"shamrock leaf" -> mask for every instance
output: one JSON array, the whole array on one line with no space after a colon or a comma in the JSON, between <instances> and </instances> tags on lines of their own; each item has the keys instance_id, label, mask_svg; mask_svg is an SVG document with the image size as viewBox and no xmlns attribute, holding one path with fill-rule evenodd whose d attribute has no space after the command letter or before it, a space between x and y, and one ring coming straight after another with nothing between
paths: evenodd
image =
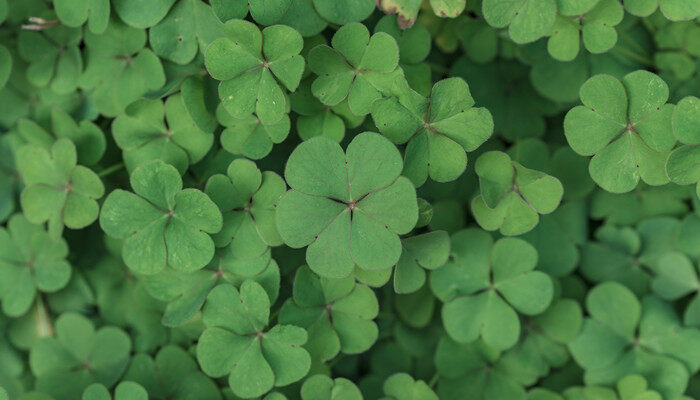
<instances>
[{"instance_id":1,"label":"shamrock leaf","mask_svg":"<svg viewBox=\"0 0 700 400\"><path fill-rule=\"evenodd\" d=\"M381 133L397 144L408 142L405 158L404 174L411 179L416 186L422 185L429 175L433 180L441 182L451 181L459 177L466 168L467 158L466 151L473 151L491 136L493 129L493 122L490 112L484 108L474 108L475 100L470 96L468 84L459 78L450 78L438 82L434 85L429 98L425 98L409 88L404 80L397 79L399 96L379 100L373 105L372 116Z\"/></svg>"},{"instance_id":2,"label":"shamrock leaf","mask_svg":"<svg viewBox=\"0 0 700 400\"><path fill-rule=\"evenodd\" d=\"M108 326L96 330L89 320L79 314L67 313L61 315L55 322L56 337L45 337L40 339L32 346L29 356L29 361L33 374L37 377L36 388L40 391L47 393L57 400L70 400L79 398L84 389L93 383L100 383L106 386L111 386L116 382L124 371L129 361L131 348L131 342L128 335L120 329Z\"/></svg>"},{"instance_id":3,"label":"shamrock leaf","mask_svg":"<svg viewBox=\"0 0 700 400\"><path fill-rule=\"evenodd\" d=\"M150 27L155 25L165 17L169 10L175 2L175 0L155 0L145 4L142 3L138 0L111 0L113 6L119 18L127 24L133 27L142 29Z\"/></svg>"},{"instance_id":4,"label":"shamrock leaf","mask_svg":"<svg viewBox=\"0 0 700 400\"><path fill-rule=\"evenodd\" d=\"M384 383L383 387L385 395L381 400L438 400L439 398L425 382L421 380L415 380L409 375L405 373L398 373L389 377Z\"/></svg>"},{"instance_id":5,"label":"shamrock leaf","mask_svg":"<svg viewBox=\"0 0 700 400\"><path fill-rule=\"evenodd\" d=\"M425 269L430 270L436 269L444 265L447 261L450 251L450 242L449 235L444 231L435 231L414 236L402 240L402 244L403 248L401 256L394 271L394 292L403 294L415 292L422 287L426 279L426 274Z\"/></svg>"},{"instance_id":6,"label":"shamrock leaf","mask_svg":"<svg viewBox=\"0 0 700 400\"><path fill-rule=\"evenodd\" d=\"M656 273L651 282L651 288L658 296L666 300L677 300L692 294L692 298L685 308L683 318L686 325L697 326L700 321L700 281L698 278L698 268L693 266L692 262L687 256L682 253L676 252L668 252L660 258L654 272Z\"/></svg>"},{"instance_id":7,"label":"shamrock leaf","mask_svg":"<svg viewBox=\"0 0 700 400\"><path fill-rule=\"evenodd\" d=\"M312 93L325 105L334 106L347 98L350 111L356 115L366 115L371 111L372 103L391 90L394 78L402 71L397 70L399 55L398 47L395 40L389 34L378 32L371 36L367 28L358 22L342 26L332 37L332 47L325 45L319 45L312 49L308 57L309 68L318 76L311 86Z\"/></svg>"},{"instance_id":8,"label":"shamrock leaf","mask_svg":"<svg viewBox=\"0 0 700 400\"><path fill-rule=\"evenodd\" d=\"M77 161L82 164L90 166L96 164L102 157L106 149L106 142L104 134L100 128L92 122L83 120L78 124L70 115L60 108L54 107L51 111L51 122L53 135L48 132L38 124L32 120L28 119L20 119L17 124L17 131L21 138L29 144L38 145L49 151L57 138L66 138L71 140L75 144L77 156Z\"/></svg>"},{"instance_id":9,"label":"shamrock leaf","mask_svg":"<svg viewBox=\"0 0 700 400\"><path fill-rule=\"evenodd\" d=\"M605 190L615 193L622 193L630 191L636 187L640 179L651 185L661 185L668 182L663 166L669 152L675 143L671 128L671 122L674 106L666 103L669 91L668 87L662 79L649 72L641 70L626 75L621 82L609 75L597 75L589 79L581 88L580 95L584 105L575 107L567 113L564 123L565 134L570 147L580 155L593 156L589 165L589 172L594 181Z\"/></svg>"},{"instance_id":10,"label":"shamrock leaf","mask_svg":"<svg viewBox=\"0 0 700 400\"><path fill-rule=\"evenodd\" d=\"M371 0L313 0L313 5L317 13L324 19L334 24L341 25L347 24L351 22L358 22L368 18L375 8L375 1Z\"/></svg>"},{"instance_id":11,"label":"shamrock leaf","mask_svg":"<svg viewBox=\"0 0 700 400\"><path fill-rule=\"evenodd\" d=\"M103 385L99 383L95 383L87 387L82 394L81 400L148 400L148 394L143 387L136 383L128 381L123 381L115 388L113 398L110 394L107 388Z\"/></svg>"},{"instance_id":12,"label":"shamrock leaf","mask_svg":"<svg viewBox=\"0 0 700 400\"><path fill-rule=\"evenodd\" d=\"M275 224L275 208L277 200L286 192L286 186L283 179L274 172L261 173L253 161L242 159L236 159L228 166L227 175L218 174L213 176L207 181L205 192L220 209L223 216L223 229L212 237L216 246L223 247L230 244L230 249L234 257L241 259L250 259L259 257L268 250L268 246L278 246L283 243Z\"/></svg>"},{"instance_id":13,"label":"shamrock leaf","mask_svg":"<svg viewBox=\"0 0 700 400\"><path fill-rule=\"evenodd\" d=\"M572 14L563 14L556 19L548 41L548 51L556 59L562 61L571 61L577 57L579 50L579 36L581 36L585 47L591 53L603 53L613 48L617 41L618 35L615 27L622 21L624 14L623 6L616 0L601 0L590 9L584 11L578 10Z\"/></svg>"},{"instance_id":14,"label":"shamrock leaf","mask_svg":"<svg viewBox=\"0 0 700 400\"><path fill-rule=\"evenodd\" d=\"M304 79L297 90L290 95L292 111L296 112L299 116L296 123L297 132L303 140L307 140L313 137L320 136L325 136L338 142L344 138L346 128L354 128L361 125L365 119L365 115L357 116L352 113L349 108L347 99L334 106L327 106L320 102L311 92L312 79Z\"/></svg>"},{"instance_id":15,"label":"shamrock leaf","mask_svg":"<svg viewBox=\"0 0 700 400\"><path fill-rule=\"evenodd\" d=\"M63 25L76 28L80 27L87 22L89 31L96 33L102 33L107 27L110 15L110 0L91 0L87 1L73 0L54 0L53 2L56 14Z\"/></svg>"},{"instance_id":16,"label":"shamrock leaf","mask_svg":"<svg viewBox=\"0 0 700 400\"><path fill-rule=\"evenodd\" d=\"M682 81L686 81L691 79L695 75L697 68L695 60L700 56L700 47L696 44L694 39L697 35L700 29L697 23L693 22L686 22L682 23L671 23L661 27L654 33L654 40L657 46L658 50L654 55L654 62L661 71L668 71L676 78Z\"/></svg>"},{"instance_id":17,"label":"shamrock leaf","mask_svg":"<svg viewBox=\"0 0 700 400\"><path fill-rule=\"evenodd\" d=\"M649 16L659 8L665 17L673 21L692 20L700 15L700 1L696 0L681 1L677 0L623 0L625 8L630 14L643 17Z\"/></svg>"},{"instance_id":18,"label":"shamrock leaf","mask_svg":"<svg viewBox=\"0 0 700 400\"><path fill-rule=\"evenodd\" d=\"M482 10L485 20L492 26L496 28L503 28L508 27L508 32L511 39L516 43L521 44L533 42L538 39L546 35L554 24L557 13L557 9L556 0L484 0L482 4Z\"/></svg>"},{"instance_id":19,"label":"shamrock leaf","mask_svg":"<svg viewBox=\"0 0 700 400\"><path fill-rule=\"evenodd\" d=\"M397 14L397 18L398 26L402 29L407 29L412 27L416 20L416 18L421 7L422 1L420 0L380 0L376 2L378 8L387 14Z\"/></svg>"},{"instance_id":20,"label":"shamrock leaf","mask_svg":"<svg viewBox=\"0 0 700 400\"><path fill-rule=\"evenodd\" d=\"M303 46L302 36L292 28L282 25L276 25L265 28L262 32L252 23L242 20L229 20L224 27L225 37L213 41L204 54L206 67L212 77L220 81L219 94L225 109L236 118L244 118L255 112L260 121L266 124L272 124L281 120L287 111L287 101L280 83L293 92L299 84L304 68L304 57L298 55Z\"/></svg>"},{"instance_id":21,"label":"shamrock leaf","mask_svg":"<svg viewBox=\"0 0 700 400\"><path fill-rule=\"evenodd\" d=\"M644 377L639 375L629 375L619 380L616 386L622 400L641 400L645 399L654 400L661 400L662 398L658 392L652 390L648 390L648 383Z\"/></svg>"},{"instance_id":22,"label":"shamrock leaf","mask_svg":"<svg viewBox=\"0 0 700 400\"><path fill-rule=\"evenodd\" d=\"M303 400L323 400L327 399L348 400L363 400L362 394L355 384L350 380L343 378L338 378L332 379L325 375L318 374L307 379L302 386L301 391L301 396Z\"/></svg>"},{"instance_id":23,"label":"shamrock leaf","mask_svg":"<svg viewBox=\"0 0 700 400\"><path fill-rule=\"evenodd\" d=\"M214 256L214 243L210 235L218 232L223 224L221 214L215 204L201 191L194 189L182 189L182 181L176 168L155 159L134 170L130 177L130 183L135 193L119 189L115 190L106 198L100 218L100 226L109 236L124 240L122 254L125 264L134 271L145 274L154 274L164 269L166 264L180 271L196 271L206 265Z\"/></svg>"},{"instance_id":24,"label":"shamrock leaf","mask_svg":"<svg viewBox=\"0 0 700 400\"><path fill-rule=\"evenodd\" d=\"M112 132L116 143L123 151L124 163L131 174L136 168L153 160L161 160L175 167L182 174L186 171L189 165L195 163L203 158L212 146L214 138L212 133L205 132L196 126L185 109L182 94L171 95L163 104L160 100L153 100L141 99L130 104L121 115L114 119L112 126Z\"/></svg>"},{"instance_id":25,"label":"shamrock leaf","mask_svg":"<svg viewBox=\"0 0 700 400\"><path fill-rule=\"evenodd\" d=\"M305 329L289 325L276 325L267 331L263 331L268 324L270 303L266 293L261 286L253 281L244 281L239 290L230 285L219 285L209 294L202 316L206 328L200 337L197 347L197 358L203 371L214 378L228 375L228 382L234 394L240 397L249 398L263 395L275 386L285 386L303 378L309 370L311 363L310 354L302 347L308 339Z\"/></svg>"},{"instance_id":26,"label":"shamrock leaf","mask_svg":"<svg viewBox=\"0 0 700 400\"><path fill-rule=\"evenodd\" d=\"M21 58L29 63L26 69L26 78L33 85L39 87L48 86L57 93L64 94L74 92L78 85L78 80L83 68L82 58L79 47L82 37L81 29L58 26L49 30L50 34L46 34L35 31L23 30L19 31L17 49Z\"/></svg>"},{"instance_id":27,"label":"shamrock leaf","mask_svg":"<svg viewBox=\"0 0 700 400\"><path fill-rule=\"evenodd\" d=\"M676 107L673 114L672 121L673 131L675 136L680 142L685 144L672 151L666 163L666 173L672 182L683 185L699 183L696 189L698 197L700 196L700 99L693 96L688 96L680 101Z\"/></svg>"},{"instance_id":28,"label":"shamrock leaf","mask_svg":"<svg viewBox=\"0 0 700 400\"><path fill-rule=\"evenodd\" d=\"M440 399L451 400L456 400L464 398L490 400L525 400L525 391L521 383L512 377L508 368L499 358L500 353L486 345L481 341L463 344L455 342L448 337L442 337L435 352L435 366L440 376L437 393Z\"/></svg>"},{"instance_id":29,"label":"shamrock leaf","mask_svg":"<svg viewBox=\"0 0 700 400\"><path fill-rule=\"evenodd\" d=\"M25 314L29 309L34 301L37 291L48 292L55 292L67 285L71 275L71 266L65 259L68 254L68 245L62 238L54 239L39 225L31 224L22 214L16 214L9 219L6 229L0 228L0 297L4 314L15 317Z\"/></svg>"},{"instance_id":30,"label":"shamrock leaf","mask_svg":"<svg viewBox=\"0 0 700 400\"><path fill-rule=\"evenodd\" d=\"M511 159L507 154L497 151L492 151L482 154L477 161L475 167L478 176L481 194L473 199L471 205L473 215L481 227L490 231L499 229L503 235L512 236L527 232L534 228L539 222L539 214L549 214L557 208L563 195L563 187L559 180L542 172L526 168Z\"/></svg>"},{"instance_id":31,"label":"shamrock leaf","mask_svg":"<svg viewBox=\"0 0 700 400\"><path fill-rule=\"evenodd\" d=\"M223 25L213 12L212 7L199 0L185 0L176 2L166 17L149 30L149 42L154 51L158 56L182 65L189 63L194 59L199 50L204 51L210 43L224 35Z\"/></svg>"},{"instance_id":32,"label":"shamrock leaf","mask_svg":"<svg viewBox=\"0 0 700 400\"><path fill-rule=\"evenodd\" d=\"M695 350L700 342L700 331L690 328L682 328L673 309L667 304L654 297L646 297L641 305L631 291L618 283L606 282L595 287L587 294L586 305L590 317L585 320L581 334L569 347L575 360L585 371L584 380L589 384L611 384L628 374L639 374L649 379L650 386L668 398L675 398L683 392L690 372L694 373L700 366L698 355Z\"/></svg>"},{"instance_id":33,"label":"shamrock leaf","mask_svg":"<svg viewBox=\"0 0 700 400\"><path fill-rule=\"evenodd\" d=\"M105 32L99 35L91 32L86 32L84 41L87 48L87 65L78 81L79 86L84 90L89 91L95 107L101 114L111 117L119 115L129 104L138 99L148 91L158 89L165 84L165 75L159 58L149 49L143 49L146 42L146 35L145 31L128 26L112 16ZM138 10L142 7L133 7Z\"/></svg>"},{"instance_id":34,"label":"shamrock leaf","mask_svg":"<svg viewBox=\"0 0 700 400\"><path fill-rule=\"evenodd\" d=\"M290 0L213 0L211 3L214 10L221 20L227 21L231 19L244 19L249 13L255 22L260 25L272 25L279 22L283 18L294 1Z\"/></svg>"},{"instance_id":35,"label":"shamrock leaf","mask_svg":"<svg viewBox=\"0 0 700 400\"><path fill-rule=\"evenodd\" d=\"M226 256L217 256L210 268L206 268L196 272L182 272L167 268L156 274L145 277L144 282L146 289L150 295L157 299L168 303L162 317L162 324L169 327L181 326L189 321L199 312L211 290L219 283L230 283L239 288L244 280L253 280L261 285L273 303L277 298L280 286L280 272L276 262L270 258L270 251L257 259L253 260L238 260L233 257L230 252L226 251Z\"/></svg>"},{"instance_id":36,"label":"shamrock leaf","mask_svg":"<svg viewBox=\"0 0 700 400\"><path fill-rule=\"evenodd\" d=\"M219 106L216 111L216 116L219 123L225 127L220 137L221 145L225 150L234 155L240 155L254 160L261 159L267 156L272 149L274 144L278 144L284 141L287 137L290 129L291 123L288 115L284 115L279 121L271 124L265 124L255 115L251 115L241 118L234 118L223 106Z\"/></svg>"},{"instance_id":37,"label":"shamrock leaf","mask_svg":"<svg viewBox=\"0 0 700 400\"><path fill-rule=\"evenodd\" d=\"M553 294L553 284L548 275L539 271L533 271L537 263L537 251L524 240L513 238L504 238L494 242L484 231L472 230L463 230L452 236L454 259L439 270L434 271L431 277L433 290L439 298L445 302L442 311L443 324L448 334L455 340L462 343L472 342L481 337L486 344L498 350L510 348L517 342L520 330L520 323L517 312L527 315L536 315L542 313L550 304ZM459 277L459 273L467 270L471 272L467 275Z\"/></svg>"},{"instance_id":38,"label":"shamrock leaf","mask_svg":"<svg viewBox=\"0 0 700 400\"><path fill-rule=\"evenodd\" d=\"M21 195L21 204L26 217L31 223L42 223L48 221L49 234L54 237L60 236L64 225L72 229L80 229L89 225L98 217L99 207L96 200L104 195L104 187L98 176L88 168L77 164L76 148L70 140L62 138L54 143L50 150L34 145L28 145L20 148L16 156L17 168L26 186Z\"/></svg>"},{"instance_id":39,"label":"shamrock leaf","mask_svg":"<svg viewBox=\"0 0 700 400\"><path fill-rule=\"evenodd\" d=\"M300 144L291 154L286 164L285 177L291 189L278 201L276 217L278 230L285 243L291 247L298 248L307 246L306 260L310 268L321 276L329 278L341 278L349 276L356 264L363 269L375 270L386 269L396 264L401 254L401 244L398 235L407 233L414 227L418 217L415 189L408 179L400 176L402 164L399 152L389 141L376 133L366 132L356 136L348 146L345 154L337 143L325 137L316 137Z\"/></svg>"},{"instance_id":40,"label":"shamrock leaf","mask_svg":"<svg viewBox=\"0 0 700 400\"><path fill-rule=\"evenodd\" d=\"M6 133L0 137L0 222L4 222L14 211L16 206L16 194L20 188L20 180L15 165L15 153L18 148L22 146L22 141L17 134Z\"/></svg>"},{"instance_id":41,"label":"shamrock leaf","mask_svg":"<svg viewBox=\"0 0 700 400\"><path fill-rule=\"evenodd\" d=\"M135 382L145 388L151 399L194 400L220 400L221 396L217 385L209 378L199 370L196 362L190 354L178 346L169 345L160 349L154 358L146 354L141 353L134 356L122 380Z\"/></svg>"},{"instance_id":42,"label":"shamrock leaf","mask_svg":"<svg viewBox=\"0 0 700 400\"><path fill-rule=\"evenodd\" d=\"M378 329L373 319L377 316L379 307L374 292L365 285L356 284L353 277L339 279L319 278L305 265L296 270L294 282L293 299L286 300L279 314L279 323L304 327L309 332L309 340L305 346L314 360L327 361L334 357L341 351L346 354L359 354L370 348L378 338Z\"/></svg>"}]
</instances>

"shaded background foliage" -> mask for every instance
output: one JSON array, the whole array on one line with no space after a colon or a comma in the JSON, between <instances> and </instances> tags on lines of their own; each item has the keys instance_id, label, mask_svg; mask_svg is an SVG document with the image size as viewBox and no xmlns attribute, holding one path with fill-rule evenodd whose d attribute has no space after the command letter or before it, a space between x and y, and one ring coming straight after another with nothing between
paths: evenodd
<instances>
[{"instance_id":1,"label":"shaded background foliage","mask_svg":"<svg viewBox=\"0 0 700 400\"><path fill-rule=\"evenodd\" d=\"M336 399L643 400L700 399L700 0L5 0L0 2L0 400L282 399Z\"/></svg>"}]
</instances>

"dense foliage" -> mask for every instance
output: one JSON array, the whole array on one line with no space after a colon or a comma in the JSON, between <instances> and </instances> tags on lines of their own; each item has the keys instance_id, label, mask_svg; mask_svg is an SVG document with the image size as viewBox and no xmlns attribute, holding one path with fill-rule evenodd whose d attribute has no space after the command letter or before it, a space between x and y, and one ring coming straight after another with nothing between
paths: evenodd
<instances>
[{"instance_id":1,"label":"dense foliage","mask_svg":"<svg viewBox=\"0 0 700 400\"><path fill-rule=\"evenodd\" d=\"M0 400L438 400L700 400L700 0L0 0Z\"/></svg>"}]
</instances>

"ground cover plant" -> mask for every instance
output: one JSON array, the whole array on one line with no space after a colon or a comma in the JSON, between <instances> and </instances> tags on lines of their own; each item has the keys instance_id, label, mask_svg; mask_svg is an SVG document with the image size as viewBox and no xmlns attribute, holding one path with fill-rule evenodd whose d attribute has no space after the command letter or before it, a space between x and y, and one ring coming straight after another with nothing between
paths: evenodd
<instances>
[{"instance_id":1,"label":"ground cover plant","mask_svg":"<svg viewBox=\"0 0 700 400\"><path fill-rule=\"evenodd\" d=\"M0 0L0 400L700 400L700 0Z\"/></svg>"}]
</instances>

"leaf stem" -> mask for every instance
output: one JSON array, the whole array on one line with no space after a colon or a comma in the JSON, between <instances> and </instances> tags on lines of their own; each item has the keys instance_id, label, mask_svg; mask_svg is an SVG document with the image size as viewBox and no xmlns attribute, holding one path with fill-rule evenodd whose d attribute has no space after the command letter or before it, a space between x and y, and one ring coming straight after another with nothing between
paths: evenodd
<instances>
[{"instance_id":1,"label":"leaf stem","mask_svg":"<svg viewBox=\"0 0 700 400\"><path fill-rule=\"evenodd\" d=\"M437 371L430 380L428 384L430 388L434 388L435 384L436 385L439 378L439 374Z\"/></svg>"},{"instance_id":2,"label":"leaf stem","mask_svg":"<svg viewBox=\"0 0 700 400\"><path fill-rule=\"evenodd\" d=\"M113 165L104 169L98 173L98 177L103 177L117 171L125 167L124 163L119 163L114 165Z\"/></svg>"},{"instance_id":3,"label":"leaf stem","mask_svg":"<svg viewBox=\"0 0 700 400\"><path fill-rule=\"evenodd\" d=\"M43 300L43 296L42 292L37 294L36 308L34 314L37 332L38 337L50 337L54 335L54 330L52 322Z\"/></svg>"}]
</instances>

